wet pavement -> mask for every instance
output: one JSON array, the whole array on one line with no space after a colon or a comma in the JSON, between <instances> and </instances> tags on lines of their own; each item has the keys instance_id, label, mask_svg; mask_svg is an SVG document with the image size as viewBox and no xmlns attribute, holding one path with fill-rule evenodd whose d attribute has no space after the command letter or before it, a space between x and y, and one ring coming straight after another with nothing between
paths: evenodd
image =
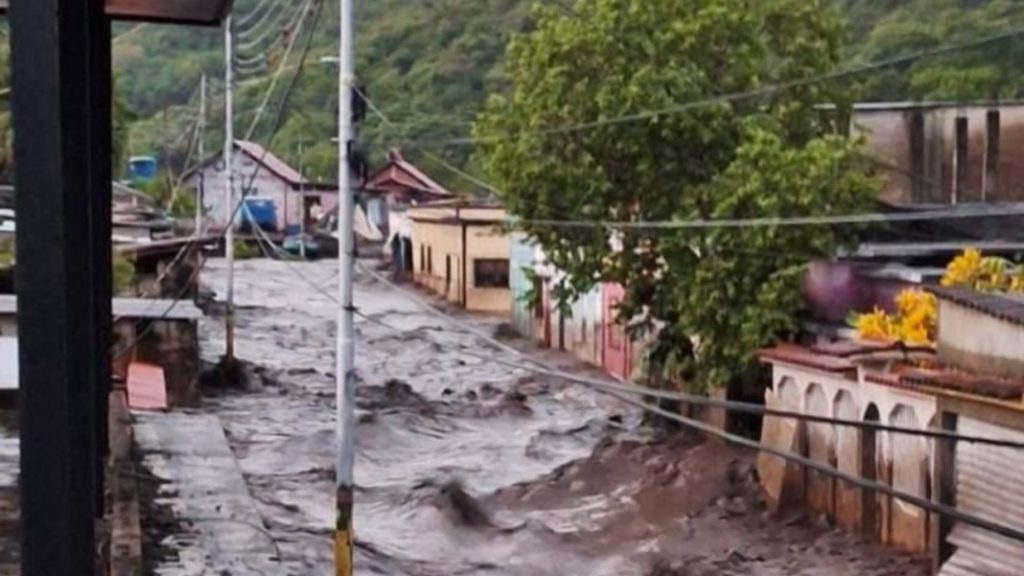
<instances>
[{"instance_id":1,"label":"wet pavement","mask_svg":"<svg viewBox=\"0 0 1024 576\"><path fill-rule=\"evenodd\" d=\"M355 522L357 574L401 576L493 575L502 576L755 574L760 575L927 574L923 563L855 541L834 530L793 519L780 520L763 513L752 477L753 454L691 437L655 438L641 427L636 410L579 385L562 383L457 353L462 350L510 357L422 310L394 289L362 276L354 298L361 313L402 330L399 334L363 319L357 322L359 376ZM310 575L333 573L334 348L335 266L330 261L300 264L251 259L240 263L236 271L238 357L254 366L251 389L208 391L200 412L217 417L260 519L278 551L273 568L251 573ZM152 573L201 575L203 568L183 563L200 532L187 518L174 518L176 492L164 489L145 508L161 520L147 522ZM205 318L200 327L204 358L214 362L223 351L223 326L218 318ZM510 342L530 356L567 370L589 370L564 356L536 350L525 342ZM223 262L213 261L203 280L216 290L223 286ZM501 319L459 315L474 326L493 333Z\"/></svg>"}]
</instances>

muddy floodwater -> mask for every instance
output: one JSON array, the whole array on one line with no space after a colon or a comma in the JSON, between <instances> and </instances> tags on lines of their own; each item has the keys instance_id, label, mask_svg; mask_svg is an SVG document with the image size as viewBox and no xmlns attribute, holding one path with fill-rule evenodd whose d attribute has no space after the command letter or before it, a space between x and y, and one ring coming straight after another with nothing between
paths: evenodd
<instances>
[{"instance_id":1,"label":"muddy floodwater","mask_svg":"<svg viewBox=\"0 0 1024 576\"><path fill-rule=\"evenodd\" d=\"M636 410L584 387L536 377L527 372L460 354L461 350L513 358L423 310L397 290L360 276L355 299L360 311L400 332L363 320L357 321L359 377L355 523L357 572L362 575L417 576L482 575L506 576L755 574L760 575L926 575L922 562L860 543L828 527L793 518L773 518L762 511L751 476L753 454L684 434L673 438L654 437L642 427ZM218 418L263 524L280 554L266 573L304 575L333 573L334 364L335 264L328 262L294 264L249 259L237 266L238 356L254 367L251 389L208 391L200 411ZM204 357L212 362L224 351L221 320L207 317L200 326ZM573 372L588 370L568 358L513 340L508 343L541 360ZM154 529L150 521L148 551L175 530L186 530L188 519L176 518ZM206 284L222 293L224 264L214 260L203 277ZM502 320L460 315L460 319L493 334ZM160 554L175 557L166 544ZM158 561L151 571L165 574Z\"/></svg>"}]
</instances>

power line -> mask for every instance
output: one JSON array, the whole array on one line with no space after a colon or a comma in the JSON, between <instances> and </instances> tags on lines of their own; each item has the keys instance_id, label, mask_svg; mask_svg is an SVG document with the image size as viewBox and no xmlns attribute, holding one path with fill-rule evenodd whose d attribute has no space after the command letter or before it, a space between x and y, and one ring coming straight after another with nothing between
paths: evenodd
<instances>
[{"instance_id":1,"label":"power line","mask_svg":"<svg viewBox=\"0 0 1024 576\"><path fill-rule=\"evenodd\" d=\"M305 0L299 15L292 30L288 44L277 70L273 76L269 87L245 135L246 140L250 139L262 116L279 79L285 69L287 61L298 38L302 22L314 1L317 5L316 17L310 27L310 32L299 66L299 70L294 77L296 78L300 75L309 51L322 6L325 0Z\"/></svg>"},{"instance_id":2,"label":"power line","mask_svg":"<svg viewBox=\"0 0 1024 576\"><path fill-rule=\"evenodd\" d=\"M257 15L265 8L276 0L262 0L253 10L244 16L240 17L237 23L238 26L245 26Z\"/></svg>"},{"instance_id":3,"label":"power line","mask_svg":"<svg viewBox=\"0 0 1024 576\"><path fill-rule=\"evenodd\" d=\"M254 166L246 189L250 188L258 176L270 147L283 122L288 103L301 74L312 43L313 35L321 15L323 2L318 2L318 7L314 15L308 38L299 64L285 91L284 96L277 110L275 119L271 126L271 131L261 156ZM142 333L138 335L124 348L114 356L119 357L132 348L153 329L154 323L167 318L179 301L183 299L191 284L205 265L205 261L200 265L196 267L185 286L175 297L167 308L159 317L150 321L150 326ZM208 242L210 238L202 239L193 236L182 248L174 260L179 260L187 247L203 242ZM238 213L244 207L245 198L243 194L236 203L228 222L229 227ZM228 229L227 225L216 240L222 240ZM174 266L170 266L165 270L166 274Z\"/></svg>"},{"instance_id":4,"label":"power line","mask_svg":"<svg viewBox=\"0 0 1024 576\"><path fill-rule=\"evenodd\" d=\"M262 52L267 48L259 46L274 34L280 34L281 30L294 30L301 19L305 14L307 1L296 6L296 10L291 20L283 27L276 23L272 26L267 27L261 34L253 38L238 46L238 50L242 52L253 53L258 53ZM244 33L238 36L244 38Z\"/></svg>"},{"instance_id":5,"label":"power line","mask_svg":"<svg viewBox=\"0 0 1024 576\"><path fill-rule=\"evenodd\" d=\"M616 391L609 387L602 390L606 394L619 400L702 432L719 437L731 443L776 456L865 489L875 491L912 504L927 511L937 513L1015 540L1024 542L1024 531L988 520L947 505L934 502L928 499L895 489L887 484L863 478L801 455L721 430L715 427L650 404L631 395L649 395L650 390L632 386L633 390ZM361 318L386 328L395 333L420 337L451 351L451 347L420 332L402 330L357 311ZM520 364L499 360L492 356L476 355L460 349L454 352L477 357L486 362L495 362L541 374L546 373ZM552 376L569 380L570 375L550 370Z\"/></svg>"},{"instance_id":6,"label":"power line","mask_svg":"<svg viewBox=\"0 0 1024 576\"><path fill-rule=\"evenodd\" d=\"M240 21L235 24L236 35L240 37L248 37L254 35L257 30L261 34L267 30L275 28L275 22L281 18L286 13L289 6L288 2L282 1L276 5L268 8L257 21L248 26L249 22ZM255 11L249 15L256 14Z\"/></svg>"},{"instance_id":7,"label":"power line","mask_svg":"<svg viewBox=\"0 0 1024 576\"><path fill-rule=\"evenodd\" d=\"M645 111L570 125L537 130L526 130L499 136L458 138L445 140L421 141L420 144L435 147L472 145L482 143L493 143L519 136L544 136L576 132L605 126L636 122L689 111L718 104L730 103L772 95L799 87L852 77L874 71L911 63L920 60L977 48L1014 38L1024 33L1024 26L1002 33L960 43L951 44L853 67L830 73L803 79L787 81L745 91L713 96L658 109Z\"/></svg>"},{"instance_id":8,"label":"power line","mask_svg":"<svg viewBox=\"0 0 1024 576\"><path fill-rule=\"evenodd\" d=\"M520 368L543 375L570 381L611 392L645 396L688 404L725 409L753 414L842 426L871 429L878 431L919 436L935 439L983 444L1007 448L1024 449L1024 442L1018 442L986 437L963 435L942 430L921 429L808 414L792 411L769 408L763 405L727 400L718 400L704 396L675 391L660 390L627 383L616 383L559 371L534 360L520 351L439 310L417 295L392 282L382 275L362 266L363 271L378 281L396 290L423 310L437 316L488 343L515 356L520 360L526 359L538 368L526 368L519 362L512 362L491 356L463 350L458 352L486 361L493 362L513 368Z\"/></svg>"}]
</instances>

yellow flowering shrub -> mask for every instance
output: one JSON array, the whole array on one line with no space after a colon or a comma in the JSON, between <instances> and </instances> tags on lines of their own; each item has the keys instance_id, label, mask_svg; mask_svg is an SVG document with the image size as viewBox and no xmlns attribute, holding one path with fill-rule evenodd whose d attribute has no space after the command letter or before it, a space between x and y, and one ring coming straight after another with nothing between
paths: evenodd
<instances>
[{"instance_id":1,"label":"yellow flowering shrub","mask_svg":"<svg viewBox=\"0 0 1024 576\"><path fill-rule=\"evenodd\" d=\"M929 345L934 342L937 324L937 303L934 295L918 289L909 288L901 291L895 299L898 311L895 317L878 308L870 313L862 314L857 318L856 327L859 338L867 340L896 340L915 345Z\"/></svg>"},{"instance_id":2,"label":"yellow flowering shrub","mask_svg":"<svg viewBox=\"0 0 1024 576\"><path fill-rule=\"evenodd\" d=\"M934 295L919 289L907 288L896 296L897 313L893 316L878 308L869 313L858 315L854 322L859 338L867 340L902 341L909 344L929 345L935 342L937 326L937 302ZM966 287L983 292L1007 292L1024 294L1024 265L1015 265L1007 259L996 257L985 257L979 250L971 248L966 250L950 262L941 281L943 287Z\"/></svg>"},{"instance_id":3,"label":"yellow flowering shrub","mask_svg":"<svg viewBox=\"0 0 1024 576\"><path fill-rule=\"evenodd\" d=\"M856 328L859 338L867 340L880 340L884 341L894 339L895 335L892 318L883 310L876 307L873 312L859 315L856 320Z\"/></svg>"},{"instance_id":4,"label":"yellow flowering shrub","mask_svg":"<svg viewBox=\"0 0 1024 576\"><path fill-rule=\"evenodd\" d=\"M946 272L941 281L942 286L956 286L973 285L977 279L981 265L982 256L979 250L971 248L966 250L960 255L955 258L948 264Z\"/></svg>"},{"instance_id":5,"label":"yellow flowering shrub","mask_svg":"<svg viewBox=\"0 0 1024 576\"><path fill-rule=\"evenodd\" d=\"M951 261L941 282L944 287L966 287L985 292L1007 292L1024 293L1024 266L1016 266L1006 259L998 257L984 257L978 249L968 249Z\"/></svg>"}]
</instances>

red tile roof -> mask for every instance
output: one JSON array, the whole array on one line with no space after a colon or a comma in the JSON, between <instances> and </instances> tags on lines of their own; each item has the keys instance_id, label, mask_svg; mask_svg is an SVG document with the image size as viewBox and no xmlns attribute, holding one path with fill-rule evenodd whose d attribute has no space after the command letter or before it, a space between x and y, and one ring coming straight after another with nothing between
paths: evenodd
<instances>
[{"instance_id":1,"label":"red tile roof","mask_svg":"<svg viewBox=\"0 0 1024 576\"><path fill-rule=\"evenodd\" d=\"M856 371L856 365L847 359L820 353L803 347L791 344L782 344L773 348L761 349L758 354L762 361L782 362L825 371L839 373L852 373Z\"/></svg>"},{"instance_id":2,"label":"red tile roof","mask_svg":"<svg viewBox=\"0 0 1024 576\"><path fill-rule=\"evenodd\" d=\"M403 186L426 192L441 197L453 197L453 193L427 175L416 166L404 159L400 151L396 149L391 149L388 154L388 163L368 179L366 189L373 191L386 180L391 180Z\"/></svg>"}]
</instances>

